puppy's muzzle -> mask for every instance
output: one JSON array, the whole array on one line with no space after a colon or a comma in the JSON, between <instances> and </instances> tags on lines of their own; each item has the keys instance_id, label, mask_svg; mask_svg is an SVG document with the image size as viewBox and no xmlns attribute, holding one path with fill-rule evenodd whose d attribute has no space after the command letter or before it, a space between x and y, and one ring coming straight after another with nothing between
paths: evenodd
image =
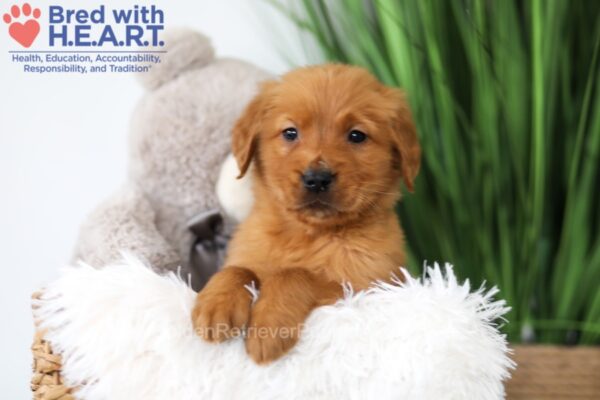
<instances>
[{"instance_id":1,"label":"puppy's muzzle","mask_svg":"<svg viewBox=\"0 0 600 400\"><path fill-rule=\"evenodd\" d=\"M335 180L335 176L330 170L326 169L308 169L301 177L303 187L309 192L314 193L318 193L327 192L330 188Z\"/></svg>"}]
</instances>

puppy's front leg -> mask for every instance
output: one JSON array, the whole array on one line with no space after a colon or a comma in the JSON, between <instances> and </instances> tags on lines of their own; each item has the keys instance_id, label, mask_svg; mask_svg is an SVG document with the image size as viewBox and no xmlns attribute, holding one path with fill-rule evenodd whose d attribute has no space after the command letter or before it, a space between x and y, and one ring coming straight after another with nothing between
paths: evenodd
<instances>
[{"instance_id":1,"label":"puppy's front leg","mask_svg":"<svg viewBox=\"0 0 600 400\"><path fill-rule=\"evenodd\" d=\"M279 358L295 345L299 338L303 323L313 309L319 306L333 303L343 295L343 289L339 283L327 281L303 268L288 268L262 279L259 298L252 310L246 340L246 351L254 361L260 364L268 363Z\"/></svg>"},{"instance_id":2,"label":"puppy's front leg","mask_svg":"<svg viewBox=\"0 0 600 400\"><path fill-rule=\"evenodd\" d=\"M252 294L244 287L253 281L258 285L259 281L255 273L247 268L230 266L215 274L197 296L195 306L192 313L192 321L196 333L204 339L211 342L220 342L235 336L241 335L243 327L248 324L252 302Z\"/></svg>"}]
</instances>

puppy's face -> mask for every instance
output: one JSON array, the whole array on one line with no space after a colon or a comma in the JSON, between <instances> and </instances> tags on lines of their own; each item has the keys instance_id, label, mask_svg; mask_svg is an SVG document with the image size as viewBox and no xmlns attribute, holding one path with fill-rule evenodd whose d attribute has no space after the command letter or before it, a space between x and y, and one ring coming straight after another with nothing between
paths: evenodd
<instances>
[{"instance_id":1,"label":"puppy's face","mask_svg":"<svg viewBox=\"0 0 600 400\"><path fill-rule=\"evenodd\" d=\"M234 128L232 142L233 151L243 176L252 161L256 164L258 184L262 193L302 221L315 225L338 223L363 215L368 211L393 205L399 194L399 182L402 177L410 191L420 163L420 150L409 110L401 92L384 86L362 68L339 65L325 65L296 70L285 75L281 80L265 83L257 97L251 102Z\"/></svg>"}]
</instances>

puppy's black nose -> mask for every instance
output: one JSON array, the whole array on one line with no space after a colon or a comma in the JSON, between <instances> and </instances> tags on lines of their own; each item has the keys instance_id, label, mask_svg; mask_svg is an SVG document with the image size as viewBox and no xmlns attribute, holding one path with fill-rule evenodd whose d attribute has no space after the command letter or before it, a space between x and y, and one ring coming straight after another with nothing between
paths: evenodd
<instances>
[{"instance_id":1,"label":"puppy's black nose","mask_svg":"<svg viewBox=\"0 0 600 400\"><path fill-rule=\"evenodd\" d=\"M330 170L324 169L309 169L302 175L302 179L303 185L309 192L317 193L329 191L328 190L335 177Z\"/></svg>"}]
</instances>

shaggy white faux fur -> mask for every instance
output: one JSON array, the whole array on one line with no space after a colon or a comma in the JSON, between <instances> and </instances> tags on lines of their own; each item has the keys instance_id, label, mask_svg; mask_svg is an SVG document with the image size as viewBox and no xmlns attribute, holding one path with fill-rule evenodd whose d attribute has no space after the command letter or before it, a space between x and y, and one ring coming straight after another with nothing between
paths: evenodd
<instances>
[{"instance_id":1,"label":"shaggy white faux fur","mask_svg":"<svg viewBox=\"0 0 600 400\"><path fill-rule=\"evenodd\" d=\"M49 330L47 337L64 358L63 374L70 385L83 385L77 396L88 400L147 399L389 399L501 399L504 395L503 382L513 364L507 356L507 343L492 323L507 311L505 302L492 300L497 290L471 292L468 283L458 284L450 266L443 274L438 266L431 268L424 279L409 278L402 286L381 284L367 292L349 293L335 305L317 309L308 320L304 337L289 355L267 367L255 365L247 356L241 339L218 345L205 343L194 334L189 316L196 294L174 274L160 276L130 255L120 263L98 270L86 265L65 270L60 278L46 287L44 300L40 301L37 315Z\"/></svg>"}]
</instances>

